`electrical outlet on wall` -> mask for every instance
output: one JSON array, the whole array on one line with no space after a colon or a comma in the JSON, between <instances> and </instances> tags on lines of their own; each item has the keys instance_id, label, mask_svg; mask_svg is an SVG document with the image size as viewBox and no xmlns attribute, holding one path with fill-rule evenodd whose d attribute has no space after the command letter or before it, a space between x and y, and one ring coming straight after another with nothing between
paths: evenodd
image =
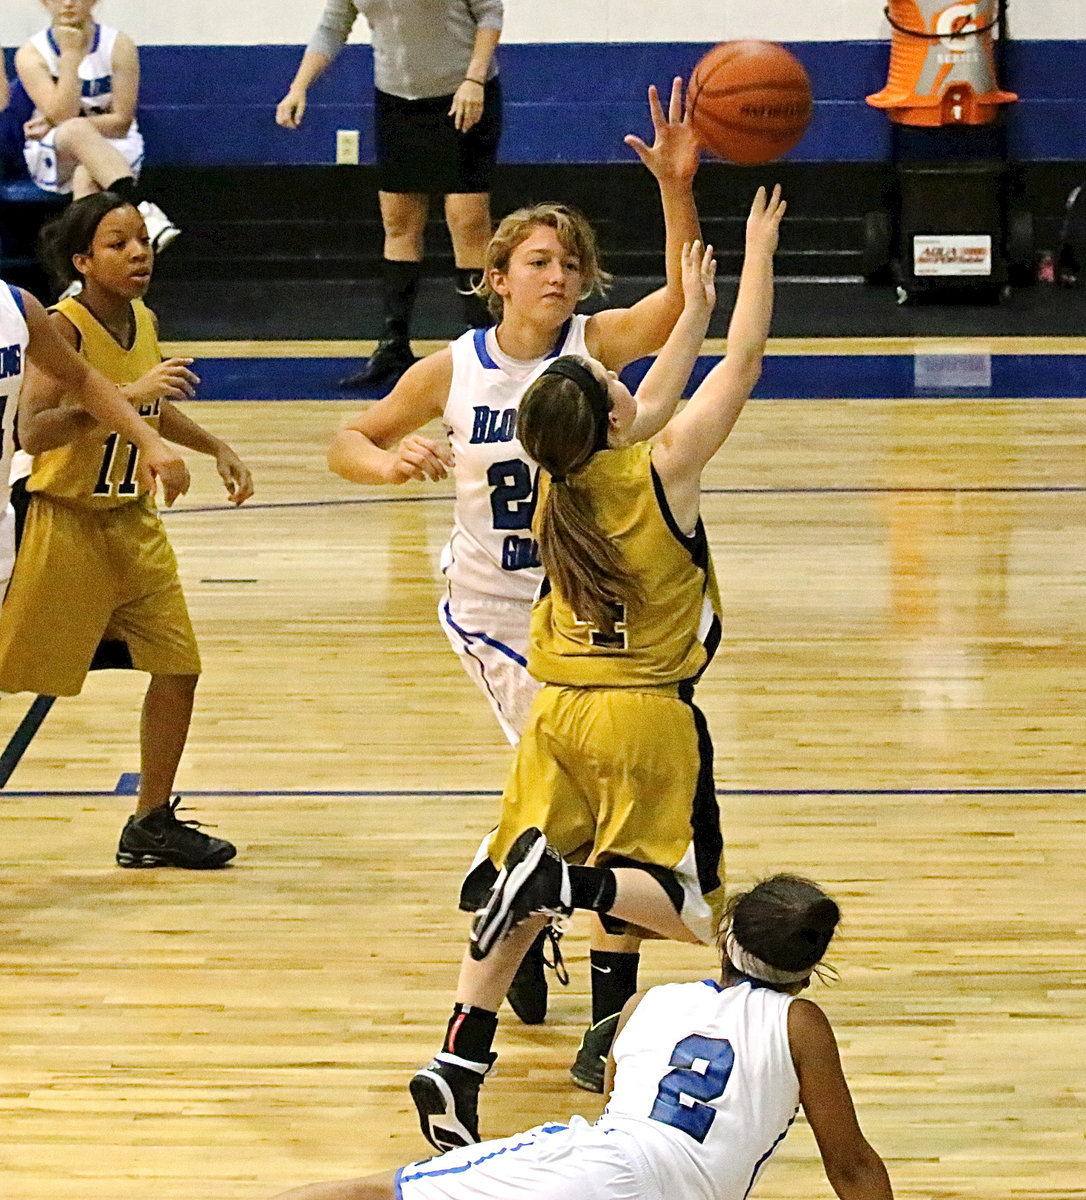
<instances>
[{"instance_id":1,"label":"electrical outlet on wall","mask_svg":"<svg viewBox=\"0 0 1086 1200\"><path fill-rule=\"evenodd\" d=\"M336 164L341 165L357 165L359 161L359 131L352 129L339 129L336 133Z\"/></svg>"}]
</instances>

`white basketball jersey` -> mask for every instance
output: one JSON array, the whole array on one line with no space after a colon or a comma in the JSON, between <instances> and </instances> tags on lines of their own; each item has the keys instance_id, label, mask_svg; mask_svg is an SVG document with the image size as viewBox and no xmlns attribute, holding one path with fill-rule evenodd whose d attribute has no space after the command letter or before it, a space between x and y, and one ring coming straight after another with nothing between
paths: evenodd
<instances>
[{"instance_id":1,"label":"white basketball jersey","mask_svg":"<svg viewBox=\"0 0 1086 1200\"><path fill-rule=\"evenodd\" d=\"M29 341L29 331L24 315L21 295L0 279L0 588L9 577L14 555L14 514L9 505L11 464L14 451L14 433L16 413L24 374L26 351Z\"/></svg>"},{"instance_id":2,"label":"white basketball jersey","mask_svg":"<svg viewBox=\"0 0 1086 1200\"><path fill-rule=\"evenodd\" d=\"M583 336L588 317L575 315L564 325L548 355L529 361L512 359L500 350L493 330L470 330L452 343L453 377L443 418L455 458L455 502L452 534L442 554L441 568L453 584L487 595L531 602L542 577L538 546L530 531L537 497L538 466L527 457L515 433L519 403L528 387L551 359L566 354L588 355Z\"/></svg>"},{"instance_id":3,"label":"white basketball jersey","mask_svg":"<svg viewBox=\"0 0 1086 1200\"><path fill-rule=\"evenodd\" d=\"M119 30L97 23L91 48L78 65L78 75L81 82L81 115L105 114L112 110L112 70L113 50ZM50 27L31 37L30 41L41 55L54 79L59 77L60 52ZM137 124L134 119L124 137L137 133Z\"/></svg>"},{"instance_id":4,"label":"white basketball jersey","mask_svg":"<svg viewBox=\"0 0 1086 1200\"><path fill-rule=\"evenodd\" d=\"M786 1017L793 997L745 982L726 988L712 981L655 987L648 991L615 1042L616 1077L612 1097L597 1125L632 1132L665 1195L688 1200L743 1200L795 1118L799 1102L799 1084L790 1053Z\"/></svg>"}]
</instances>

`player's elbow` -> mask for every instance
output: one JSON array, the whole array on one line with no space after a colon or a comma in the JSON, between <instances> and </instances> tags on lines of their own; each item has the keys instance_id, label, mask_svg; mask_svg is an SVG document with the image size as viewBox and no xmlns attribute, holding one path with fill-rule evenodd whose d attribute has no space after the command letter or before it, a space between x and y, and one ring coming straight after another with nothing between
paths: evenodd
<instances>
[{"instance_id":1,"label":"player's elbow","mask_svg":"<svg viewBox=\"0 0 1086 1200\"><path fill-rule=\"evenodd\" d=\"M827 1177L836 1194L844 1200L874 1197L891 1197L889 1181L885 1166L881 1158L865 1139L861 1138L855 1146L844 1152L825 1157L824 1162Z\"/></svg>"}]
</instances>

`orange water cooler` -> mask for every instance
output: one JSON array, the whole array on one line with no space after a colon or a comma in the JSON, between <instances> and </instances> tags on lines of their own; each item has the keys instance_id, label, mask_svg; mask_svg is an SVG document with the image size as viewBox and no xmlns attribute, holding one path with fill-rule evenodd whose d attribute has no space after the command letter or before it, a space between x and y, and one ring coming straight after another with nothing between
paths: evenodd
<instances>
[{"instance_id":1,"label":"orange water cooler","mask_svg":"<svg viewBox=\"0 0 1086 1200\"><path fill-rule=\"evenodd\" d=\"M893 33L886 87L866 98L869 105L884 110L892 123L893 173L886 209L865 214L864 277L874 282L889 276L896 284L900 303L921 295L963 291L996 299L1032 275L1032 218L1016 204L1016 179L1007 157L1004 111L1018 96L999 87L997 76L1004 45L1007 0L891 0L885 12Z\"/></svg>"}]
</instances>

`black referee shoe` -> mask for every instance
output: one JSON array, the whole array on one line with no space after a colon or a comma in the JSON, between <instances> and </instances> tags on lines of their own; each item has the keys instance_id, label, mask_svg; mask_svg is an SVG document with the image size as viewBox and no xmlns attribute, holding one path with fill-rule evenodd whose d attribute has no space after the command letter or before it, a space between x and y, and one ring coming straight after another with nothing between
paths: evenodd
<instances>
[{"instance_id":1,"label":"black referee shoe","mask_svg":"<svg viewBox=\"0 0 1086 1200\"><path fill-rule=\"evenodd\" d=\"M235 857L236 849L230 842L199 832L197 821L177 819L176 813L181 797L175 797L169 804L153 810L142 817L131 816L123 829L116 854L116 861L121 866L131 868L170 866L192 869L212 869L221 867Z\"/></svg>"},{"instance_id":2,"label":"black referee shoe","mask_svg":"<svg viewBox=\"0 0 1086 1200\"><path fill-rule=\"evenodd\" d=\"M387 339L379 342L371 356L359 371L340 380L339 386L346 390L356 390L385 385L393 385L399 378L417 359L406 340L396 339Z\"/></svg>"}]
</instances>

